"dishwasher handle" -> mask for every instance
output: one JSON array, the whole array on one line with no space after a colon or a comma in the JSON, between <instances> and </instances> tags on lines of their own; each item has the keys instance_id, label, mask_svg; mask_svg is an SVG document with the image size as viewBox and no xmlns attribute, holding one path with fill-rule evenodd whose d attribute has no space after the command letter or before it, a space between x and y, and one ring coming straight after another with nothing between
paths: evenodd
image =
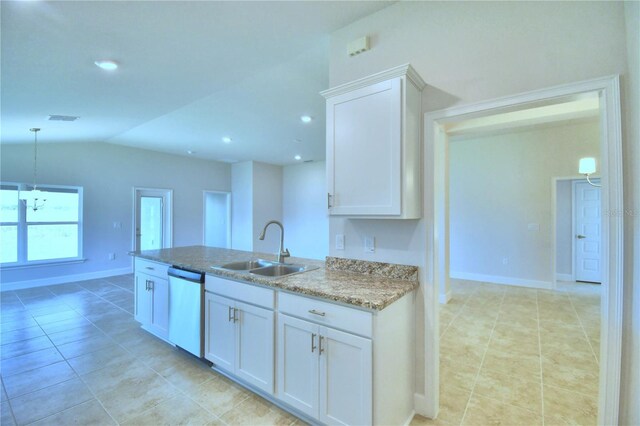
<instances>
[{"instance_id":1,"label":"dishwasher handle","mask_svg":"<svg viewBox=\"0 0 640 426\"><path fill-rule=\"evenodd\" d=\"M170 267L168 270L168 276L178 278L196 283L204 283L204 274L200 272L196 272L176 267Z\"/></svg>"}]
</instances>

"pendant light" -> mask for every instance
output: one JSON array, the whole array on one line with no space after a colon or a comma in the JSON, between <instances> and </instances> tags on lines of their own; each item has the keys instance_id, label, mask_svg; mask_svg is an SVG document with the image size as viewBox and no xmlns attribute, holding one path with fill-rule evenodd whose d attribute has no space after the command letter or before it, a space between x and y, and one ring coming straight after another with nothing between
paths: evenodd
<instances>
[{"instance_id":1,"label":"pendant light","mask_svg":"<svg viewBox=\"0 0 640 426\"><path fill-rule=\"evenodd\" d=\"M34 173L33 186L31 190L23 190L19 191L19 199L24 201L26 207L31 208L34 212L44 207L46 200L46 192L38 190L36 181L37 177L37 146L38 132L42 129L38 128L31 128L30 131L34 133Z\"/></svg>"}]
</instances>

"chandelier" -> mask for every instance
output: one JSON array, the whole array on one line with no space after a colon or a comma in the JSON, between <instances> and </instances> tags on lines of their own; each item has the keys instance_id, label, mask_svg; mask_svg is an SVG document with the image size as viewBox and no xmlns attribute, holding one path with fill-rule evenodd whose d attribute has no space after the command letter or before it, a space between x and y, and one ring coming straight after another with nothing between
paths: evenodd
<instances>
[{"instance_id":1,"label":"chandelier","mask_svg":"<svg viewBox=\"0 0 640 426\"><path fill-rule=\"evenodd\" d=\"M36 180L37 182L37 148L38 132L42 129L38 128L31 128L30 131L34 133L34 158L33 185L31 190L19 190L19 199L22 200L27 208L31 208L34 212L44 207L46 200L46 192L38 190Z\"/></svg>"}]
</instances>

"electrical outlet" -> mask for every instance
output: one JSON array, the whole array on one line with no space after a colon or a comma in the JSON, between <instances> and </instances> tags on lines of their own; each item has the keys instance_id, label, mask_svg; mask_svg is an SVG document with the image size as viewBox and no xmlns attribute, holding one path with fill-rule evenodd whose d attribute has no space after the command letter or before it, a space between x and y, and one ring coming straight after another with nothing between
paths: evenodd
<instances>
[{"instance_id":1,"label":"electrical outlet","mask_svg":"<svg viewBox=\"0 0 640 426\"><path fill-rule=\"evenodd\" d=\"M507 265L509 262L509 258L507 257L503 257L502 262L503 265Z\"/></svg>"},{"instance_id":2,"label":"electrical outlet","mask_svg":"<svg viewBox=\"0 0 640 426\"><path fill-rule=\"evenodd\" d=\"M122 223L117 221L113 222L113 228L116 229L121 229L122 225Z\"/></svg>"},{"instance_id":3,"label":"electrical outlet","mask_svg":"<svg viewBox=\"0 0 640 426\"><path fill-rule=\"evenodd\" d=\"M344 234L336 234L335 243L335 249L338 250L344 250L345 237Z\"/></svg>"},{"instance_id":4,"label":"electrical outlet","mask_svg":"<svg viewBox=\"0 0 640 426\"><path fill-rule=\"evenodd\" d=\"M367 252L371 253L375 252L375 237L373 236L365 236L364 241L364 251Z\"/></svg>"},{"instance_id":5,"label":"electrical outlet","mask_svg":"<svg viewBox=\"0 0 640 426\"><path fill-rule=\"evenodd\" d=\"M116 254L114 253L109 253L108 255L108 259L111 260L115 260Z\"/></svg>"}]
</instances>

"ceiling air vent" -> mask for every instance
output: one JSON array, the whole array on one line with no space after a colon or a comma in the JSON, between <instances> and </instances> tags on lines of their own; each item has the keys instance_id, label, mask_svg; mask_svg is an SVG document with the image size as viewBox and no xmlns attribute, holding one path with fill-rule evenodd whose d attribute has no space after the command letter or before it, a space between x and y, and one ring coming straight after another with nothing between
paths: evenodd
<instances>
[{"instance_id":1,"label":"ceiling air vent","mask_svg":"<svg viewBox=\"0 0 640 426\"><path fill-rule=\"evenodd\" d=\"M51 121L65 121L70 122L75 121L80 118L77 116L57 115L49 115L48 120Z\"/></svg>"}]
</instances>

